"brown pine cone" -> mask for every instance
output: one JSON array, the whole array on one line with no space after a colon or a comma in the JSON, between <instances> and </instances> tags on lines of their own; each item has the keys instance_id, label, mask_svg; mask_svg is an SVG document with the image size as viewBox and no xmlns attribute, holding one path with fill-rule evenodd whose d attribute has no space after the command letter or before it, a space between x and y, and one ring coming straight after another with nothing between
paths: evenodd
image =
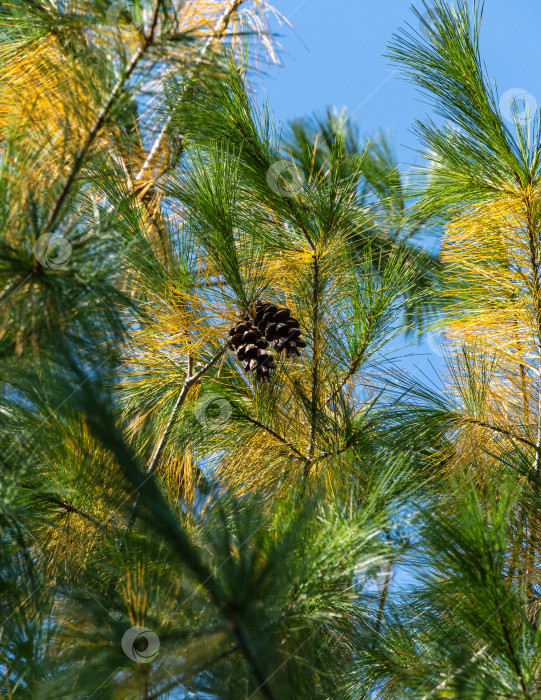
<instances>
[{"instance_id":1,"label":"brown pine cone","mask_svg":"<svg viewBox=\"0 0 541 700\"><path fill-rule=\"evenodd\" d=\"M257 302L254 320L254 324L257 328L265 337L267 341L272 342L275 349L279 353L285 350L287 358L295 355L300 356L299 349L306 348L306 343L301 337L300 325L298 321L290 316L290 309L267 303Z\"/></svg>"},{"instance_id":2,"label":"brown pine cone","mask_svg":"<svg viewBox=\"0 0 541 700\"><path fill-rule=\"evenodd\" d=\"M262 336L261 332L254 326L249 318L245 317L231 328L229 333L230 339L230 344L236 351L236 355L237 359L243 361L243 367L245 371L250 372L255 371L256 381L269 381L271 370L275 368L272 355L265 350L270 345Z\"/></svg>"}]
</instances>

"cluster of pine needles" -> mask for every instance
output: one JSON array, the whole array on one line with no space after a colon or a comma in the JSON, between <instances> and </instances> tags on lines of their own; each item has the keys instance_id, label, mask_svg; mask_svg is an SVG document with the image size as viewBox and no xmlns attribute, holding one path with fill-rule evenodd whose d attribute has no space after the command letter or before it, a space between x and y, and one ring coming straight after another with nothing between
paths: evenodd
<instances>
[{"instance_id":1,"label":"cluster of pine needles","mask_svg":"<svg viewBox=\"0 0 541 700\"><path fill-rule=\"evenodd\" d=\"M278 127L253 93L264 64L280 64L279 13L260 0L136 0L129 4L98 0L11 0L0 7L0 695L8 700L189 698L296 700L541 698L541 461L541 132L538 114L525 119L519 100L511 104L512 122L506 121L479 51L482 5L441 0L417 9L414 24L393 36L388 57L446 121L440 127L429 117L414 126L425 165L408 179L386 134L362 138L346 111L331 110ZM414 348L427 332L444 334L445 355L440 387L431 385L402 362L404 344ZM294 189L278 163L300 176Z\"/></svg>"}]
</instances>

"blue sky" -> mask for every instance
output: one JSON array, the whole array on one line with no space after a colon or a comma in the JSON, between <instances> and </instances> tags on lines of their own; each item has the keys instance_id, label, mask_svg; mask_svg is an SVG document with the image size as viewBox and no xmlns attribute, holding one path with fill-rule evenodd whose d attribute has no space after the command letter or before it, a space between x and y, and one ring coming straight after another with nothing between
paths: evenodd
<instances>
[{"instance_id":1,"label":"blue sky","mask_svg":"<svg viewBox=\"0 0 541 700\"><path fill-rule=\"evenodd\" d=\"M408 22L417 25L409 0L382 0L370 3L359 0L269 0L293 25L298 37L285 27L280 40L289 56L285 56L285 70L272 72L264 79L264 85L277 121L308 114L327 105L347 106L355 115L362 132L372 133L380 127L394 131L400 159L407 163L414 162L415 140L409 129L414 119L422 117L428 109L419 99L414 87L400 78L382 55L393 33ZM541 3L537 0L486 0L481 41L481 50L490 75L495 77L501 94L511 88L520 88L532 93L541 105L541 78L537 57L539 27L541 23Z\"/></svg>"},{"instance_id":2,"label":"blue sky","mask_svg":"<svg viewBox=\"0 0 541 700\"><path fill-rule=\"evenodd\" d=\"M413 85L405 82L383 56L394 32L408 23L417 28L418 21L412 11L410 0L382 0L370 3L357 0L269 0L293 25L295 32L283 26L279 31L284 51L285 69L269 71L258 91L267 96L276 121L284 122L294 117L306 116L329 105L339 107L346 106L355 119L362 134L374 134L380 127L393 134L399 159L404 167L420 162L415 150L417 145L410 128L416 118L422 118L430 109L421 99ZM490 76L496 80L500 95L513 88L528 92L541 104L541 77L537 58L538 36L541 19L541 3L537 0L486 0L481 36L481 51ZM437 341L431 340L407 351L415 354L404 362L421 379L421 373L434 377L430 362L438 369L442 367L441 357L433 351L439 347Z\"/></svg>"}]
</instances>

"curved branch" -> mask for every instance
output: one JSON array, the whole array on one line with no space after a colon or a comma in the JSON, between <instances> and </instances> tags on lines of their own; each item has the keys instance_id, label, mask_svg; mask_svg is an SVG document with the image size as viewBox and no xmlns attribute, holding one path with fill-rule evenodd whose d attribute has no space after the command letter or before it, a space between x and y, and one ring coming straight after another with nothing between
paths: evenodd
<instances>
[{"instance_id":1,"label":"curved branch","mask_svg":"<svg viewBox=\"0 0 541 700\"><path fill-rule=\"evenodd\" d=\"M518 441L534 449L538 452L540 448L536 444L529 440L513 433L507 429L495 426L487 422L472 418L461 418L456 420L456 422L468 423L484 427Z\"/></svg>"},{"instance_id":2,"label":"curved branch","mask_svg":"<svg viewBox=\"0 0 541 700\"><path fill-rule=\"evenodd\" d=\"M193 69L188 78L192 78L200 65L210 45L215 41L222 37L229 23L230 19L244 0L232 0L223 14L219 19L212 34L207 39ZM139 182L151 165L159 150L164 139L172 119L170 115L166 120L161 130L153 144L142 167L135 177L135 182Z\"/></svg>"},{"instance_id":3,"label":"curved branch","mask_svg":"<svg viewBox=\"0 0 541 700\"><path fill-rule=\"evenodd\" d=\"M248 415L242 413L242 419L255 425L263 430L267 432L284 445L288 447L292 452L305 462L309 462L309 459L298 450L290 443L284 438L275 431L273 429Z\"/></svg>"},{"instance_id":4,"label":"curved branch","mask_svg":"<svg viewBox=\"0 0 541 700\"><path fill-rule=\"evenodd\" d=\"M106 529L106 524L102 523L86 512L64 500L55 497L37 493L34 498L43 500L58 506L62 508L67 513L73 513L80 516L93 524L97 527ZM21 488L33 491L36 488L27 484L19 484Z\"/></svg>"},{"instance_id":5,"label":"curved branch","mask_svg":"<svg viewBox=\"0 0 541 700\"><path fill-rule=\"evenodd\" d=\"M133 55L126 69L112 89L105 103L102 107L83 144L78 151L59 195L47 220L45 231L49 232L53 227L64 202L88 151L105 121L124 85L143 56L146 52L152 41L157 22L158 13L162 0L156 0L151 23L149 34L144 36L143 44Z\"/></svg>"}]
</instances>

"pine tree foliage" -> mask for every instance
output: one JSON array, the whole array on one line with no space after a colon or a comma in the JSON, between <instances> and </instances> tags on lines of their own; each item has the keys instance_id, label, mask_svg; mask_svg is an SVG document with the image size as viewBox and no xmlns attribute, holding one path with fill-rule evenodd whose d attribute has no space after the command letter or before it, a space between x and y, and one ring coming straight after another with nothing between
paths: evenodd
<instances>
[{"instance_id":1,"label":"pine tree foliage","mask_svg":"<svg viewBox=\"0 0 541 700\"><path fill-rule=\"evenodd\" d=\"M7 698L299 698L541 698L539 655L540 449L538 230L539 125L514 105L514 127L507 125L479 54L481 7L440 1L416 14L426 29L396 36L391 56L430 99L444 126L428 117L416 126L426 160L416 189L409 190L388 137L361 140L344 112L294 121L282 131L253 99L251 86L263 59L278 64L281 47L267 28L273 9L258 0L136 0L129 11L103 2L13 2L0 8L0 219L0 438L2 461L0 489L0 695ZM404 332L421 332L436 315L449 340L447 390L440 394L399 371L392 342ZM444 230L441 260L422 250L420 236L437 223ZM272 352L270 372L241 364L264 356ZM236 332L247 317L261 335Z\"/></svg>"},{"instance_id":2,"label":"pine tree foliage","mask_svg":"<svg viewBox=\"0 0 541 700\"><path fill-rule=\"evenodd\" d=\"M387 615L376 645L367 650L360 683L377 690L379 697L452 698L539 697L538 497L539 411L538 388L539 360L537 267L539 238L537 185L540 136L538 114L527 114L519 98L511 106L513 125L508 125L501 113L497 89L489 79L478 50L482 5L438 2L415 13L424 31L405 31L395 36L390 55L432 104L443 125L427 118L415 126L428 164L421 177L424 184L416 208L420 216L437 216L444 225L442 252L446 304L441 321L448 343L446 390L441 396L412 380L406 387L395 381L395 427L409 449L420 449L436 500L420 501L419 560L418 583Z\"/></svg>"},{"instance_id":3,"label":"pine tree foliage","mask_svg":"<svg viewBox=\"0 0 541 700\"><path fill-rule=\"evenodd\" d=\"M351 154L348 177L339 174L344 144L336 142L325 173L309 172L298 197L286 198L268 183L268 171L281 154L278 136L267 117L261 122L244 82L258 59L258 42L268 60L278 61L278 47L266 30L267 6L259 2L139 2L113 17L108 3L48 3L36 1L2 6L1 155L2 219L2 403L1 585L2 589L1 688L5 697L172 697L191 692L227 697L350 696L338 669L355 671L354 637L376 633L379 599L366 587L374 572L398 556L403 547L398 522L409 488L409 461L374 449L381 441L374 401L375 355L399 329L395 318L415 276L406 263L413 249L387 251L384 263L371 248L370 213L361 193L364 153ZM271 383L258 387L238 365L228 344L228 329L259 300L289 307L307 341L300 354L284 353ZM121 645L126 632L140 625L159 637L160 657L145 665ZM203 95L221 104L205 127L200 118ZM229 414L226 421L216 420L207 396L218 395ZM357 466L361 450L374 457L361 473Z\"/></svg>"},{"instance_id":4,"label":"pine tree foliage","mask_svg":"<svg viewBox=\"0 0 541 700\"><path fill-rule=\"evenodd\" d=\"M445 332L454 349L451 370L453 387L463 411L464 453L468 460L478 445L490 449L490 442L503 438L531 445L533 460L539 447L539 308L538 193L540 133L538 116L521 111L520 100L513 102L514 128L507 125L500 111L496 87L489 81L479 53L479 6L470 14L465 4L460 3L454 8L440 4L431 9L427 40L420 42L408 33L396 37L392 55L424 93L429 93L437 112L448 122L441 127L428 120L416 127L430 161L429 185L418 205L419 210L446 220L442 254L448 274Z\"/></svg>"}]
</instances>

